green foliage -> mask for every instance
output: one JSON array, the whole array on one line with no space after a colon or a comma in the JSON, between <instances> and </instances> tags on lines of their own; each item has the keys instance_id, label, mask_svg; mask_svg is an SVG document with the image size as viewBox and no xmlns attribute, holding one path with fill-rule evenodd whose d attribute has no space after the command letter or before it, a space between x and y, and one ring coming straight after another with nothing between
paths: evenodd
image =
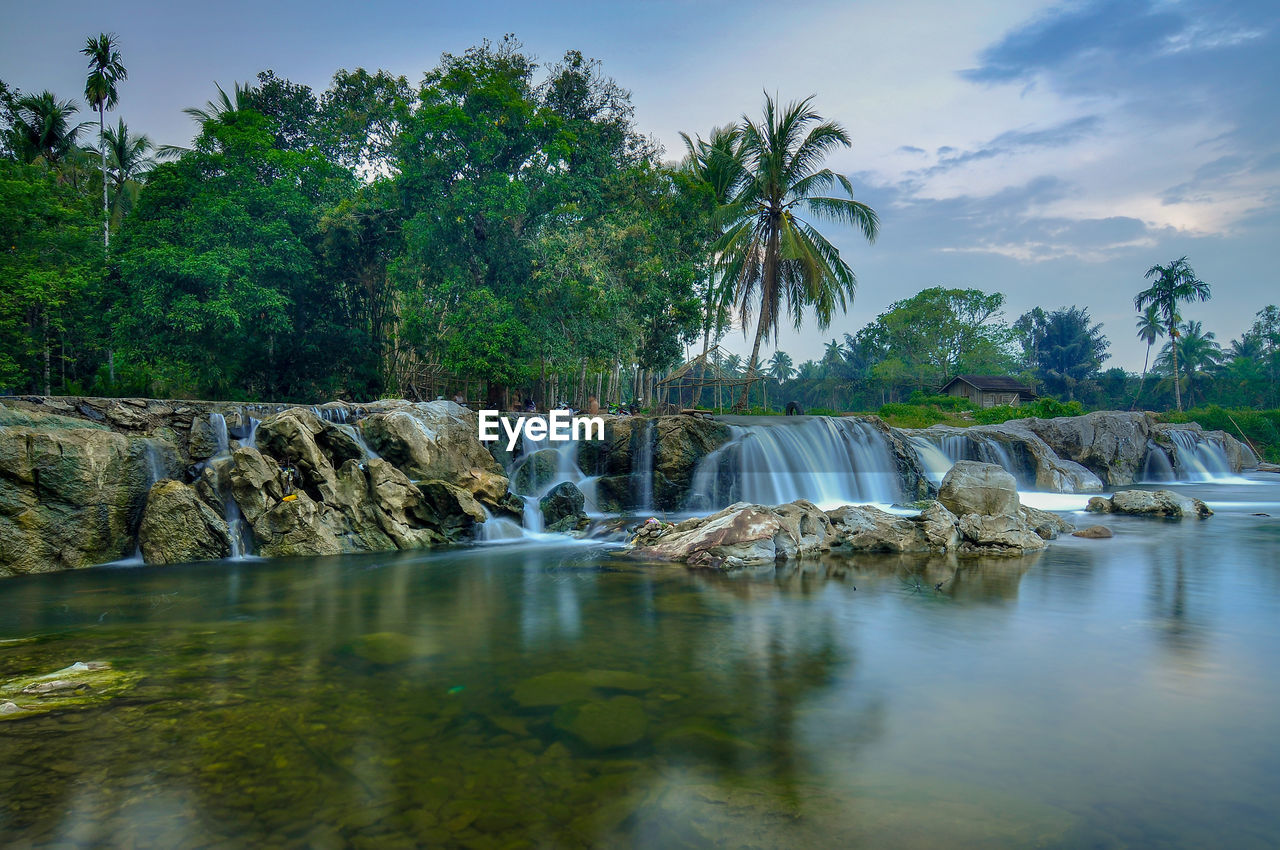
<instances>
[{"instance_id":1,"label":"green foliage","mask_svg":"<svg viewBox=\"0 0 1280 850\"><path fill-rule=\"evenodd\" d=\"M911 394L908 400L910 405L921 406L932 406L944 410L955 411L976 409L976 405L968 398L943 394L926 394L918 390Z\"/></svg>"},{"instance_id":2,"label":"green foliage","mask_svg":"<svg viewBox=\"0 0 1280 850\"><path fill-rule=\"evenodd\" d=\"M1082 404L1078 401L1062 402L1052 397L1044 397L1035 401L1017 406L1002 405L976 410L973 414L974 421L978 424L995 424L1015 419L1036 417L1045 419L1063 417L1070 417L1082 415L1086 412Z\"/></svg>"}]
</instances>

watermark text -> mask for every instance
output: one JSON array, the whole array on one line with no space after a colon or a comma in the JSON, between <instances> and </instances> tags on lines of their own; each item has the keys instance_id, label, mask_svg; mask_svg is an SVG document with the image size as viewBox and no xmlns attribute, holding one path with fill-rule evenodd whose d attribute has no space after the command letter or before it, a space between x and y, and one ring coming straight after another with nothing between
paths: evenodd
<instances>
[{"instance_id":1,"label":"watermark text","mask_svg":"<svg viewBox=\"0 0 1280 850\"><path fill-rule=\"evenodd\" d=\"M538 442L545 440L556 442L587 440L602 440L606 437L603 417L575 416L568 410L552 410L548 416L503 417L498 410L479 410L478 439L484 443L501 440L500 427L507 437L506 451L513 451L522 433L529 441Z\"/></svg>"}]
</instances>

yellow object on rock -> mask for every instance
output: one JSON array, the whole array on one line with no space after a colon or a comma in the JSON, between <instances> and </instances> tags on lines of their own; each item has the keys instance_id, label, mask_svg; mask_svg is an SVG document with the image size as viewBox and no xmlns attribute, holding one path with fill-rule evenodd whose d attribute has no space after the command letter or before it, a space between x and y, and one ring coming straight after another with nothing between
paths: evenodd
<instances>
[{"instance_id":1,"label":"yellow object on rock","mask_svg":"<svg viewBox=\"0 0 1280 850\"><path fill-rule=\"evenodd\" d=\"M293 501L297 499L297 494L288 494L282 498L282 501L288 502Z\"/></svg>"}]
</instances>

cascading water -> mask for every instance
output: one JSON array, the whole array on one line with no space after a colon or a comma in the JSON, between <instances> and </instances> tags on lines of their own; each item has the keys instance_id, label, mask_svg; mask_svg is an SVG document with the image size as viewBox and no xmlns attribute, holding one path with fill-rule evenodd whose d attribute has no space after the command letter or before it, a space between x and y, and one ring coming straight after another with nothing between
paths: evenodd
<instances>
[{"instance_id":1,"label":"cascading water","mask_svg":"<svg viewBox=\"0 0 1280 850\"><path fill-rule=\"evenodd\" d=\"M224 519L227 525L231 560L243 559L249 551L242 514L232 492L228 475L219 473L217 477L217 487L224 506ZM225 418L221 413L212 412L210 416L210 424L215 436L217 452L212 461L221 460L228 463L231 456L229 433Z\"/></svg>"},{"instance_id":2,"label":"cascading water","mask_svg":"<svg viewBox=\"0 0 1280 850\"><path fill-rule=\"evenodd\" d=\"M632 469L632 480L635 490L635 509L642 513L651 512L653 507L654 444L653 419L645 418L635 450L635 458Z\"/></svg>"},{"instance_id":3,"label":"cascading water","mask_svg":"<svg viewBox=\"0 0 1280 850\"><path fill-rule=\"evenodd\" d=\"M957 460L970 460L999 465L1015 477L1024 486L1034 483L1034 477L1028 478L1027 471L1016 462L1003 442L980 432L970 433L931 433L912 435L909 439L931 483L938 485Z\"/></svg>"},{"instance_id":4,"label":"cascading water","mask_svg":"<svg viewBox=\"0 0 1280 850\"><path fill-rule=\"evenodd\" d=\"M811 417L802 421L732 426L731 442L704 458L695 472L689 507L698 510L723 507L737 500L773 506L803 498L822 506L865 503L889 504L900 500L902 492L897 468L885 437L871 425L853 418Z\"/></svg>"},{"instance_id":5,"label":"cascading water","mask_svg":"<svg viewBox=\"0 0 1280 850\"><path fill-rule=\"evenodd\" d=\"M912 435L909 439L925 472L929 481L936 486L940 485L943 479L953 466L955 461L942 447L925 437Z\"/></svg>"},{"instance_id":6,"label":"cascading water","mask_svg":"<svg viewBox=\"0 0 1280 850\"><path fill-rule=\"evenodd\" d=\"M1237 479L1222 448L1195 431L1187 429L1176 429L1167 432L1174 445L1175 453L1175 466L1179 480L1198 482L1233 480Z\"/></svg>"},{"instance_id":7,"label":"cascading water","mask_svg":"<svg viewBox=\"0 0 1280 850\"><path fill-rule=\"evenodd\" d=\"M535 481L534 493L519 496L523 503L522 522L518 527L510 520L489 515L477 533L477 539L484 541L503 541L523 537L535 537L544 534L544 523L540 503L542 497L560 483L571 482L583 492L587 511L592 512L595 505L595 477L587 477L577 464L579 440L552 441L546 437L538 440L530 439L527 434L521 436L519 451L507 474L514 480L523 465L536 462L534 456L545 449L556 453L556 466L545 479ZM513 529L518 529L520 534L512 534Z\"/></svg>"},{"instance_id":8,"label":"cascading water","mask_svg":"<svg viewBox=\"0 0 1280 850\"><path fill-rule=\"evenodd\" d=\"M1142 478L1143 482L1159 483L1176 481L1177 476L1166 452L1153 441L1148 440Z\"/></svg>"}]
</instances>

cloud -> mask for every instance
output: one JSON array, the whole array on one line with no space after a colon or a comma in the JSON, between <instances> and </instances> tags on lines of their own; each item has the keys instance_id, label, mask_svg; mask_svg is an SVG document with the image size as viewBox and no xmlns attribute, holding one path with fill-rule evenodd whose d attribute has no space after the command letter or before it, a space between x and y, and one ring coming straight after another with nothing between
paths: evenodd
<instances>
[{"instance_id":1,"label":"cloud","mask_svg":"<svg viewBox=\"0 0 1280 850\"><path fill-rule=\"evenodd\" d=\"M940 158L935 165L920 174L927 175L945 172L972 162L1016 153L1031 148L1051 148L1067 146L1097 131L1102 121L1097 115L1088 115L1065 121L1054 126L1037 130L1013 130L1005 131L976 149L958 152L950 146L939 149Z\"/></svg>"}]
</instances>

